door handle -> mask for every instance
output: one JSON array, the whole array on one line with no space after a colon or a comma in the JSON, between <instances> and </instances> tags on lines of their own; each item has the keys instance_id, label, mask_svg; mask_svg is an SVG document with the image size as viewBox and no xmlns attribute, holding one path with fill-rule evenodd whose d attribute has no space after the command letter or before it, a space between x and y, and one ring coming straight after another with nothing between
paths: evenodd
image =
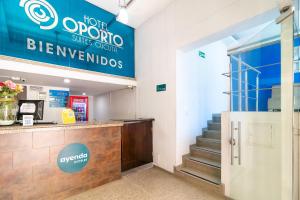
<instances>
[{"instance_id":1,"label":"door handle","mask_svg":"<svg viewBox=\"0 0 300 200\"><path fill-rule=\"evenodd\" d=\"M240 120L238 123L238 127L236 128L234 127L234 123L232 120L231 125L231 130L230 135L231 133L229 144L230 142L231 148L231 165L234 165L234 159L237 158L238 158L238 164L240 165L242 164L241 149L242 149L241 144L241 124ZM238 156L235 156L234 153L234 148L237 144L238 148ZM238 139L236 142L236 139L234 137L234 131L238 131Z\"/></svg>"},{"instance_id":2,"label":"door handle","mask_svg":"<svg viewBox=\"0 0 300 200\"><path fill-rule=\"evenodd\" d=\"M235 146L236 145L236 141L233 137L229 142L231 145Z\"/></svg>"},{"instance_id":3,"label":"door handle","mask_svg":"<svg viewBox=\"0 0 300 200\"><path fill-rule=\"evenodd\" d=\"M231 121L231 130L230 135L231 133L230 137L231 137L229 142L231 146L231 165L234 165L234 147L236 144L236 142L234 138L234 123L235 122Z\"/></svg>"}]
</instances>

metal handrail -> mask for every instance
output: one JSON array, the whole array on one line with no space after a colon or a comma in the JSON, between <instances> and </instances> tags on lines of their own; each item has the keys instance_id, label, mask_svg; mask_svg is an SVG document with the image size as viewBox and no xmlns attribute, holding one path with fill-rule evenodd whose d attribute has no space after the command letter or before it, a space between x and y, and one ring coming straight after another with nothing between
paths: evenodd
<instances>
[{"instance_id":1,"label":"metal handrail","mask_svg":"<svg viewBox=\"0 0 300 200\"><path fill-rule=\"evenodd\" d=\"M276 63L268 64L255 67L255 69L258 69L256 70L268 67L271 67L276 65L280 65L282 63L278 62ZM240 71L231 71L231 73L237 73ZM243 70L241 71L245 71L247 70Z\"/></svg>"},{"instance_id":2,"label":"metal handrail","mask_svg":"<svg viewBox=\"0 0 300 200\"><path fill-rule=\"evenodd\" d=\"M248 97L249 100L256 100L256 98L252 97ZM247 96L242 95L242 97L246 98L245 97ZM233 93L233 96L240 96L238 95L234 95Z\"/></svg>"},{"instance_id":3,"label":"metal handrail","mask_svg":"<svg viewBox=\"0 0 300 200\"><path fill-rule=\"evenodd\" d=\"M259 91L263 91L272 90L276 87L274 86L270 88L266 88L254 89L248 90L248 92L257 91L257 90ZM227 94L229 95L234 93L238 93L241 91L235 90L231 90L233 91L229 91L223 92L223 94ZM294 84L294 88L296 88L300 87L300 85L298 84ZM242 92L245 92L245 90L242 90ZM237 96L236 94L235 96Z\"/></svg>"},{"instance_id":4,"label":"metal handrail","mask_svg":"<svg viewBox=\"0 0 300 200\"><path fill-rule=\"evenodd\" d=\"M231 107L232 108L233 108L232 99L233 96L238 96L238 110L242 112L242 98L246 99L245 103L246 111L248 111L248 101L251 100L256 100L256 111L259 111L259 91L267 90L271 90L274 88L259 88L260 76L262 73L259 69L265 68L268 67L274 67L277 65L281 65L281 63L279 62L254 67L243 61L241 55L235 56L231 55L233 54L228 54L232 60L237 61L238 65L238 70L234 71L232 69L232 61L230 64L230 71L229 73L225 73L222 75L229 77L231 81L231 85L230 92L224 92L224 94L226 94L230 95ZM248 71L252 71L256 73L256 85L249 83L248 78ZM300 62L300 58L297 58L292 61L296 64L294 70L295 73L300 73L300 65L297 64ZM238 89L237 91L233 91L232 84L233 80L239 81L238 82ZM250 97L248 96L249 92L253 92L251 91L256 91L256 97ZM238 73L238 78L234 78L232 74L234 73ZM248 86L251 86L255 88L255 89L248 90ZM295 84L294 87L300 87L300 85ZM245 79L243 80L242 81L243 73L245 73L244 75ZM245 67L247 69L241 69Z\"/></svg>"},{"instance_id":5,"label":"metal handrail","mask_svg":"<svg viewBox=\"0 0 300 200\"><path fill-rule=\"evenodd\" d=\"M256 87L256 85L248 83L249 87L250 86ZM232 80L240 81L236 78L233 78L232 76ZM241 82L245 84L247 82L243 81Z\"/></svg>"},{"instance_id":6,"label":"metal handrail","mask_svg":"<svg viewBox=\"0 0 300 200\"><path fill-rule=\"evenodd\" d=\"M237 79L239 83L238 86L238 103L239 111L242 111L242 98L246 99L245 103L246 111L248 111L248 100L251 99L256 99L256 111L258 111L259 105L258 106L259 94L259 76L261 73L261 72L247 63L243 61L240 55L239 56L238 58L232 55L229 56L234 60L238 62L238 79ZM250 84L248 82L248 71L253 71L257 73L256 78L256 85ZM248 96L249 88L248 90L248 85L250 85L256 87L256 98L250 97ZM242 73L243 73L246 72L245 75L245 81L242 81ZM247 68L244 70L242 70L242 66L244 66ZM231 83L234 78L231 76L230 75L231 81ZM230 94L232 95L232 87L231 90ZM245 94L245 96L241 94L244 92ZM244 85L244 91L242 88ZM254 90L249 90L252 91Z\"/></svg>"},{"instance_id":7,"label":"metal handrail","mask_svg":"<svg viewBox=\"0 0 300 200\"><path fill-rule=\"evenodd\" d=\"M261 72L255 68L251 66L243 61L241 61L241 63L253 71L258 72L256 73L261 74ZM232 56L230 57L239 62L240 60L241 59L234 56ZM245 70L248 71L250 70Z\"/></svg>"},{"instance_id":8,"label":"metal handrail","mask_svg":"<svg viewBox=\"0 0 300 200\"><path fill-rule=\"evenodd\" d=\"M254 89L248 90L248 92L257 91L258 90L259 91L263 91L272 90L272 88L263 88L259 89ZM240 91L234 90L236 91L231 91L231 93L237 93ZM245 90L242 90L242 92L245 92Z\"/></svg>"}]
</instances>

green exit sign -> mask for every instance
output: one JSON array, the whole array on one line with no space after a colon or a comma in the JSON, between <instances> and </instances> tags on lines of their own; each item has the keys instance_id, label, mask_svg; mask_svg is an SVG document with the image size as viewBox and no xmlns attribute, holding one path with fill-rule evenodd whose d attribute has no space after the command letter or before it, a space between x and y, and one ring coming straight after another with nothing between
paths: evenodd
<instances>
[{"instance_id":1,"label":"green exit sign","mask_svg":"<svg viewBox=\"0 0 300 200\"><path fill-rule=\"evenodd\" d=\"M161 92L166 91L166 84L160 84L156 86L156 90L157 92Z\"/></svg>"},{"instance_id":2,"label":"green exit sign","mask_svg":"<svg viewBox=\"0 0 300 200\"><path fill-rule=\"evenodd\" d=\"M199 56L202 58L206 58L206 54L204 52L200 51L199 52Z\"/></svg>"}]
</instances>

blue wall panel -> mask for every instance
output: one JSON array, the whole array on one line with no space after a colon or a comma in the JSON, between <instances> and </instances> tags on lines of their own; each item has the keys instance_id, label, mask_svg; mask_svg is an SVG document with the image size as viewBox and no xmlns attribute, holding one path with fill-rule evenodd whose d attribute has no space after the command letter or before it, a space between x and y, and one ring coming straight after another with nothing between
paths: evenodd
<instances>
[{"instance_id":1,"label":"blue wall panel","mask_svg":"<svg viewBox=\"0 0 300 200\"><path fill-rule=\"evenodd\" d=\"M131 77L135 77L134 48L134 29L116 21L115 15L91 4L84 0L64 0L60 1L56 0L0 0L0 55L10 56L25 59L53 64L65 67L69 67L99 72L120 76Z\"/></svg>"},{"instance_id":2,"label":"blue wall panel","mask_svg":"<svg viewBox=\"0 0 300 200\"><path fill-rule=\"evenodd\" d=\"M279 42L269 45L236 55L232 55L236 57L241 56L242 60L246 63L260 71L262 73L259 77L259 89L264 89L259 92L259 111L268 111L268 99L271 98L272 94L271 88L276 85L281 85L281 46ZM252 71L248 71L248 81L249 85L248 87L249 91L248 96L250 97L248 101L249 111L256 111L256 103L255 99L256 95L255 91L250 90L255 90L256 78L256 73ZM235 60L231 59L232 69L232 88L233 94L238 94L233 91L238 91L238 73L236 72L238 69L238 64ZM233 106L232 111L238 111L238 98L236 95L232 95ZM300 83L300 73L295 73L294 82L296 83ZM300 46L300 37L295 40L295 46ZM242 111L245 111L245 98L242 99ZM245 79L243 74L242 81L246 80ZM244 97L244 92L242 96Z\"/></svg>"}]
</instances>

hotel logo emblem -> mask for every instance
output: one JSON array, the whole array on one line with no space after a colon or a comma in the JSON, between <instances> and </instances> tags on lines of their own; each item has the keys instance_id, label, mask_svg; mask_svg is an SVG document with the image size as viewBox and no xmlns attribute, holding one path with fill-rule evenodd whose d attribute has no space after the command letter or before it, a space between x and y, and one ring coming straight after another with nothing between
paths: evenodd
<instances>
[{"instance_id":1,"label":"hotel logo emblem","mask_svg":"<svg viewBox=\"0 0 300 200\"><path fill-rule=\"evenodd\" d=\"M87 165L90 158L90 153L88 148L85 144L73 143L75 144L70 144L60 151L57 158L57 164L61 171L65 172L66 173L76 173L81 171Z\"/></svg>"},{"instance_id":2,"label":"hotel logo emblem","mask_svg":"<svg viewBox=\"0 0 300 200\"><path fill-rule=\"evenodd\" d=\"M56 10L45 0L21 0L19 4L19 6L24 7L26 15L35 23L39 25L40 25L40 29L45 30L49 30L53 29L57 26L58 22L58 16Z\"/></svg>"}]
</instances>

